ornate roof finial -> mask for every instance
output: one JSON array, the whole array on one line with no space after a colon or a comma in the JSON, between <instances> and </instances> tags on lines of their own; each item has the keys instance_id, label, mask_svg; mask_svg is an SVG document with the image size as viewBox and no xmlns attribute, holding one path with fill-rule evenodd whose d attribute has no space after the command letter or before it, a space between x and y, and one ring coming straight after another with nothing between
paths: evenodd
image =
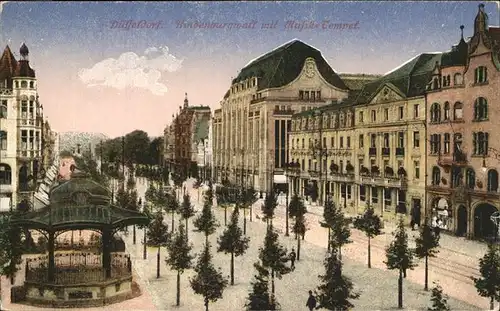
<instances>
[{"instance_id":1,"label":"ornate roof finial","mask_svg":"<svg viewBox=\"0 0 500 311\"><path fill-rule=\"evenodd\" d=\"M187 108L189 104L187 95L187 91L185 94L184 104L184 108Z\"/></svg>"},{"instance_id":2,"label":"ornate roof finial","mask_svg":"<svg viewBox=\"0 0 500 311\"><path fill-rule=\"evenodd\" d=\"M19 52L20 50L20 55L24 57L29 55L29 50L27 46L26 46L24 42L21 46Z\"/></svg>"},{"instance_id":3,"label":"ornate roof finial","mask_svg":"<svg viewBox=\"0 0 500 311\"><path fill-rule=\"evenodd\" d=\"M465 25L461 25L460 27L461 31L461 40L465 39L464 38L463 34L464 26Z\"/></svg>"}]
</instances>

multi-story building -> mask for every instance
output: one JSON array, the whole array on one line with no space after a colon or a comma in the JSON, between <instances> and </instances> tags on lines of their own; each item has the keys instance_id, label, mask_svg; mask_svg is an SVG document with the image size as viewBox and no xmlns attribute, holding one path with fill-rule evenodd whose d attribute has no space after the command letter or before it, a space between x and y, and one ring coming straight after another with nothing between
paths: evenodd
<instances>
[{"instance_id":1,"label":"multi-story building","mask_svg":"<svg viewBox=\"0 0 500 311\"><path fill-rule=\"evenodd\" d=\"M209 106L189 106L189 102L186 94L184 105L179 107L179 111L172 123L173 127L168 130L168 134L165 138L167 146L167 154L174 156L167 160L172 170L180 173L186 176L194 176L198 174L197 159L198 152L197 144L200 140L208 138L208 122L211 117L211 111Z\"/></svg>"},{"instance_id":2,"label":"multi-story building","mask_svg":"<svg viewBox=\"0 0 500 311\"><path fill-rule=\"evenodd\" d=\"M463 37L463 25L461 41L444 55L440 63L436 64L432 79L428 85L427 104L427 137L429 144L427 188L430 213L436 223L446 230L462 235L478 238L495 235L497 230L490 216L499 209L500 201L498 169L500 158L500 141L494 139L495 132L499 129L497 121L500 116L499 106L500 94L500 27L488 27L488 15L484 11L484 5L480 5L474 23L473 36L466 42Z\"/></svg>"},{"instance_id":3,"label":"multi-story building","mask_svg":"<svg viewBox=\"0 0 500 311\"><path fill-rule=\"evenodd\" d=\"M198 135L199 139L196 147L197 149L197 163L199 172L198 175L202 177L204 181L205 180L212 179L211 171L212 155L212 132L211 119L205 120L199 123L198 131Z\"/></svg>"},{"instance_id":4,"label":"multi-story building","mask_svg":"<svg viewBox=\"0 0 500 311\"><path fill-rule=\"evenodd\" d=\"M0 59L0 205L0 210L7 210L12 206L16 206L22 209L26 209L33 205L33 198L35 191L37 178L41 168L43 114L37 91L37 81L34 70L29 66L29 50L24 43L19 50L21 59L17 60L7 45Z\"/></svg>"},{"instance_id":5,"label":"multi-story building","mask_svg":"<svg viewBox=\"0 0 500 311\"><path fill-rule=\"evenodd\" d=\"M42 168L45 173L54 163L55 159L58 155L58 152L56 150L56 145L57 133L51 129L48 119L43 123L42 136Z\"/></svg>"},{"instance_id":6,"label":"multi-story building","mask_svg":"<svg viewBox=\"0 0 500 311\"><path fill-rule=\"evenodd\" d=\"M348 88L323 57L320 51L298 40L293 40L252 61L242 69L231 85L220 104L221 108L215 111L213 119L213 162L215 179L220 182L224 180L253 187L261 191L268 191L275 186L286 185L284 169L288 161L288 135L291 130L291 116L295 113L322 106L333 100L341 100L348 96Z\"/></svg>"},{"instance_id":7,"label":"multi-story building","mask_svg":"<svg viewBox=\"0 0 500 311\"><path fill-rule=\"evenodd\" d=\"M169 171L172 171L172 167L174 158L174 151L175 135L174 126L173 122L175 121L175 115L172 115L172 123L166 126L164 130L163 139L163 166L169 169Z\"/></svg>"}]
</instances>

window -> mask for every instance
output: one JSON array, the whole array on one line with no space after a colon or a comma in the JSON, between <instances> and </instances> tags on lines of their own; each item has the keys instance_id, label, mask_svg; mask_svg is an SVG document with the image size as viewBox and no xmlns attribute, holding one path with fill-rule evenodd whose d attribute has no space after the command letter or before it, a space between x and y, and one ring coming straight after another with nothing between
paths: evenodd
<instances>
[{"instance_id":1,"label":"window","mask_svg":"<svg viewBox=\"0 0 500 311\"><path fill-rule=\"evenodd\" d=\"M316 98L317 100L321 100L321 91L316 91Z\"/></svg>"},{"instance_id":2,"label":"window","mask_svg":"<svg viewBox=\"0 0 500 311\"><path fill-rule=\"evenodd\" d=\"M400 107L399 108L399 118L401 121L404 117L404 107L402 106Z\"/></svg>"},{"instance_id":3,"label":"window","mask_svg":"<svg viewBox=\"0 0 500 311\"><path fill-rule=\"evenodd\" d=\"M483 66L481 66L477 68L476 67L475 72L474 83L478 84L479 83L485 83L488 81L487 76L487 68Z\"/></svg>"},{"instance_id":4,"label":"window","mask_svg":"<svg viewBox=\"0 0 500 311\"><path fill-rule=\"evenodd\" d=\"M468 168L466 172L466 187L470 189L474 189L475 185L475 173L473 169L472 168Z\"/></svg>"},{"instance_id":5,"label":"window","mask_svg":"<svg viewBox=\"0 0 500 311\"><path fill-rule=\"evenodd\" d=\"M359 148L364 148L364 136L365 135L361 134L359 136Z\"/></svg>"},{"instance_id":6,"label":"window","mask_svg":"<svg viewBox=\"0 0 500 311\"><path fill-rule=\"evenodd\" d=\"M462 178L461 168L457 167L452 167L451 174L451 187L453 188L457 187L460 183L460 181Z\"/></svg>"},{"instance_id":7,"label":"window","mask_svg":"<svg viewBox=\"0 0 500 311\"><path fill-rule=\"evenodd\" d=\"M15 81L15 88L19 88L19 82L17 81Z\"/></svg>"},{"instance_id":8,"label":"window","mask_svg":"<svg viewBox=\"0 0 500 311\"><path fill-rule=\"evenodd\" d=\"M309 100L309 91L305 91L304 94L304 98L305 100Z\"/></svg>"},{"instance_id":9,"label":"window","mask_svg":"<svg viewBox=\"0 0 500 311\"><path fill-rule=\"evenodd\" d=\"M361 170L362 166L363 168L363 163L364 163L363 159L358 159L358 168L360 172Z\"/></svg>"},{"instance_id":10,"label":"window","mask_svg":"<svg viewBox=\"0 0 500 311\"><path fill-rule=\"evenodd\" d=\"M384 121L388 121L389 119L389 110L390 109L386 108L384 110Z\"/></svg>"},{"instance_id":11,"label":"window","mask_svg":"<svg viewBox=\"0 0 500 311\"><path fill-rule=\"evenodd\" d=\"M384 198L385 204L386 206L390 206L392 203L392 193L390 188L384 188Z\"/></svg>"},{"instance_id":12,"label":"window","mask_svg":"<svg viewBox=\"0 0 500 311\"><path fill-rule=\"evenodd\" d=\"M420 162L418 161L414 161L414 177L415 179L419 179L420 177Z\"/></svg>"},{"instance_id":13,"label":"window","mask_svg":"<svg viewBox=\"0 0 500 311\"><path fill-rule=\"evenodd\" d=\"M305 161L306 160L302 159L301 168L302 171L305 171Z\"/></svg>"},{"instance_id":14,"label":"window","mask_svg":"<svg viewBox=\"0 0 500 311\"><path fill-rule=\"evenodd\" d=\"M404 148L404 132L398 132L398 148Z\"/></svg>"},{"instance_id":15,"label":"window","mask_svg":"<svg viewBox=\"0 0 500 311\"><path fill-rule=\"evenodd\" d=\"M10 166L6 164L0 164L0 185L10 185L12 181L12 172Z\"/></svg>"},{"instance_id":16,"label":"window","mask_svg":"<svg viewBox=\"0 0 500 311\"><path fill-rule=\"evenodd\" d=\"M376 110L371 110L371 120L372 122L376 122Z\"/></svg>"},{"instance_id":17,"label":"window","mask_svg":"<svg viewBox=\"0 0 500 311\"><path fill-rule=\"evenodd\" d=\"M360 201L365 201L366 199L366 186L362 185L360 185L359 190L359 195Z\"/></svg>"},{"instance_id":18,"label":"window","mask_svg":"<svg viewBox=\"0 0 500 311\"><path fill-rule=\"evenodd\" d=\"M450 106L449 102L445 102L444 107L444 119L445 121L450 120Z\"/></svg>"},{"instance_id":19,"label":"window","mask_svg":"<svg viewBox=\"0 0 500 311\"><path fill-rule=\"evenodd\" d=\"M347 138L346 144L347 144L346 148L350 149L351 147L351 140L349 135Z\"/></svg>"},{"instance_id":20,"label":"window","mask_svg":"<svg viewBox=\"0 0 500 311\"><path fill-rule=\"evenodd\" d=\"M419 132L418 131L414 131L413 134L413 147L415 148L419 148L420 136Z\"/></svg>"},{"instance_id":21,"label":"window","mask_svg":"<svg viewBox=\"0 0 500 311\"><path fill-rule=\"evenodd\" d=\"M39 149L40 137L40 133L41 132L37 131L35 133L35 149L39 150L37 149Z\"/></svg>"},{"instance_id":22,"label":"window","mask_svg":"<svg viewBox=\"0 0 500 311\"><path fill-rule=\"evenodd\" d=\"M462 120L463 118L463 107L462 103L458 102L457 101L454 105L454 120Z\"/></svg>"},{"instance_id":23,"label":"window","mask_svg":"<svg viewBox=\"0 0 500 311\"><path fill-rule=\"evenodd\" d=\"M305 147L305 140L303 137L302 142L302 149L306 148Z\"/></svg>"},{"instance_id":24,"label":"window","mask_svg":"<svg viewBox=\"0 0 500 311\"><path fill-rule=\"evenodd\" d=\"M444 154L449 154L450 152L450 143L451 137L449 133L445 133L444 136Z\"/></svg>"},{"instance_id":25,"label":"window","mask_svg":"<svg viewBox=\"0 0 500 311\"><path fill-rule=\"evenodd\" d=\"M27 81L21 81L21 88L27 88L28 84L27 85Z\"/></svg>"},{"instance_id":26,"label":"window","mask_svg":"<svg viewBox=\"0 0 500 311\"><path fill-rule=\"evenodd\" d=\"M310 158L308 161L308 170L311 170L312 168L312 161Z\"/></svg>"},{"instance_id":27,"label":"window","mask_svg":"<svg viewBox=\"0 0 500 311\"><path fill-rule=\"evenodd\" d=\"M376 134L371 134L371 138L370 145L371 148L376 148Z\"/></svg>"},{"instance_id":28,"label":"window","mask_svg":"<svg viewBox=\"0 0 500 311\"><path fill-rule=\"evenodd\" d=\"M32 80L29 85L30 85L30 88L34 88L34 83Z\"/></svg>"},{"instance_id":29,"label":"window","mask_svg":"<svg viewBox=\"0 0 500 311\"><path fill-rule=\"evenodd\" d=\"M331 137L330 142L330 147L333 148L335 147L335 144L334 137Z\"/></svg>"},{"instance_id":30,"label":"window","mask_svg":"<svg viewBox=\"0 0 500 311\"><path fill-rule=\"evenodd\" d=\"M28 104L26 100L23 100L21 103L21 118L23 119L27 119L28 108Z\"/></svg>"},{"instance_id":31,"label":"window","mask_svg":"<svg viewBox=\"0 0 500 311\"><path fill-rule=\"evenodd\" d=\"M327 140L325 136L323 139L323 148L327 148Z\"/></svg>"},{"instance_id":32,"label":"window","mask_svg":"<svg viewBox=\"0 0 500 311\"><path fill-rule=\"evenodd\" d=\"M384 133L384 148L389 148L389 133Z\"/></svg>"},{"instance_id":33,"label":"window","mask_svg":"<svg viewBox=\"0 0 500 311\"><path fill-rule=\"evenodd\" d=\"M488 112L487 101L484 97L480 97L475 100L474 107L474 120L476 121L487 120L488 118Z\"/></svg>"},{"instance_id":34,"label":"window","mask_svg":"<svg viewBox=\"0 0 500 311\"><path fill-rule=\"evenodd\" d=\"M476 155L487 155L488 151L488 139L489 134L485 132L476 132L474 133L473 134L473 154Z\"/></svg>"},{"instance_id":35,"label":"window","mask_svg":"<svg viewBox=\"0 0 500 311\"><path fill-rule=\"evenodd\" d=\"M431 107L431 112L430 121L434 123L440 122L441 118L441 112L440 105L437 103L433 103Z\"/></svg>"},{"instance_id":36,"label":"window","mask_svg":"<svg viewBox=\"0 0 500 311\"><path fill-rule=\"evenodd\" d=\"M21 146L22 150L27 150L28 140L28 131L26 130L22 130L21 133L21 140L22 144Z\"/></svg>"},{"instance_id":37,"label":"window","mask_svg":"<svg viewBox=\"0 0 500 311\"><path fill-rule=\"evenodd\" d=\"M359 114L359 123L363 123L364 121L364 115L363 111L360 111Z\"/></svg>"},{"instance_id":38,"label":"window","mask_svg":"<svg viewBox=\"0 0 500 311\"><path fill-rule=\"evenodd\" d=\"M352 189L351 185L347 185L347 199L351 199L352 197Z\"/></svg>"},{"instance_id":39,"label":"window","mask_svg":"<svg viewBox=\"0 0 500 311\"><path fill-rule=\"evenodd\" d=\"M8 141L7 132L5 131L0 131L0 150L7 150L8 144L7 146Z\"/></svg>"},{"instance_id":40,"label":"window","mask_svg":"<svg viewBox=\"0 0 500 311\"><path fill-rule=\"evenodd\" d=\"M462 85L463 83L463 78L461 74L460 73L456 73L454 76L454 85Z\"/></svg>"},{"instance_id":41,"label":"window","mask_svg":"<svg viewBox=\"0 0 500 311\"><path fill-rule=\"evenodd\" d=\"M419 106L420 105L416 104L414 106L414 118L418 118L419 116Z\"/></svg>"},{"instance_id":42,"label":"window","mask_svg":"<svg viewBox=\"0 0 500 311\"><path fill-rule=\"evenodd\" d=\"M498 172L494 169L492 169L488 171L488 180L487 191L494 192L498 191Z\"/></svg>"},{"instance_id":43,"label":"window","mask_svg":"<svg viewBox=\"0 0 500 311\"><path fill-rule=\"evenodd\" d=\"M371 192L372 202L373 204L377 204L378 202L378 188L374 187L372 187L370 188Z\"/></svg>"},{"instance_id":44,"label":"window","mask_svg":"<svg viewBox=\"0 0 500 311\"><path fill-rule=\"evenodd\" d=\"M0 118L7 118L7 100L2 100L0 104Z\"/></svg>"},{"instance_id":45,"label":"window","mask_svg":"<svg viewBox=\"0 0 500 311\"><path fill-rule=\"evenodd\" d=\"M343 137L340 137L340 148L343 148L344 144L343 143Z\"/></svg>"},{"instance_id":46,"label":"window","mask_svg":"<svg viewBox=\"0 0 500 311\"><path fill-rule=\"evenodd\" d=\"M439 185L440 183L441 177L440 172L440 168L435 166L432 170L432 185Z\"/></svg>"},{"instance_id":47,"label":"window","mask_svg":"<svg viewBox=\"0 0 500 311\"><path fill-rule=\"evenodd\" d=\"M440 135L438 134L432 134L430 138L430 153L433 154L437 154L439 153L440 145Z\"/></svg>"}]
</instances>

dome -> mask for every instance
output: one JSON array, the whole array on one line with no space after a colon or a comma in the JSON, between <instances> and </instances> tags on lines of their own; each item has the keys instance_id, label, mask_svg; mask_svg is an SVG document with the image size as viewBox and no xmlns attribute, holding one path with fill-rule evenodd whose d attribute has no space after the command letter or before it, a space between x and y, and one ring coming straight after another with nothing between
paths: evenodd
<instances>
[{"instance_id":1,"label":"dome","mask_svg":"<svg viewBox=\"0 0 500 311\"><path fill-rule=\"evenodd\" d=\"M24 42L20 48L20 55L25 56L29 54L29 50L27 46L26 46Z\"/></svg>"},{"instance_id":2,"label":"dome","mask_svg":"<svg viewBox=\"0 0 500 311\"><path fill-rule=\"evenodd\" d=\"M108 188L94 181L87 175L81 172L74 172L72 175L70 180L52 189L49 196L51 204L63 203L70 204L77 204L106 205L110 203L111 199L110 192Z\"/></svg>"}]
</instances>

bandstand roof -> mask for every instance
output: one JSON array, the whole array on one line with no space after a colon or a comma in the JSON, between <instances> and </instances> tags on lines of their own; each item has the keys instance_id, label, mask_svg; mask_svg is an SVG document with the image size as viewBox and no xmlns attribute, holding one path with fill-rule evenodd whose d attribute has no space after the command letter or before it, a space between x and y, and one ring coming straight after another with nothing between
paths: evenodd
<instances>
[{"instance_id":1,"label":"bandstand roof","mask_svg":"<svg viewBox=\"0 0 500 311\"><path fill-rule=\"evenodd\" d=\"M11 224L33 229L38 229L46 231L56 231L90 229L115 228L133 224L140 225L149 223L149 218L143 213L122 208L111 204L111 198L109 189L97 183L84 174L75 172L70 180L52 189L50 196L50 204L42 209L21 214L17 214L11 218Z\"/></svg>"}]
</instances>

